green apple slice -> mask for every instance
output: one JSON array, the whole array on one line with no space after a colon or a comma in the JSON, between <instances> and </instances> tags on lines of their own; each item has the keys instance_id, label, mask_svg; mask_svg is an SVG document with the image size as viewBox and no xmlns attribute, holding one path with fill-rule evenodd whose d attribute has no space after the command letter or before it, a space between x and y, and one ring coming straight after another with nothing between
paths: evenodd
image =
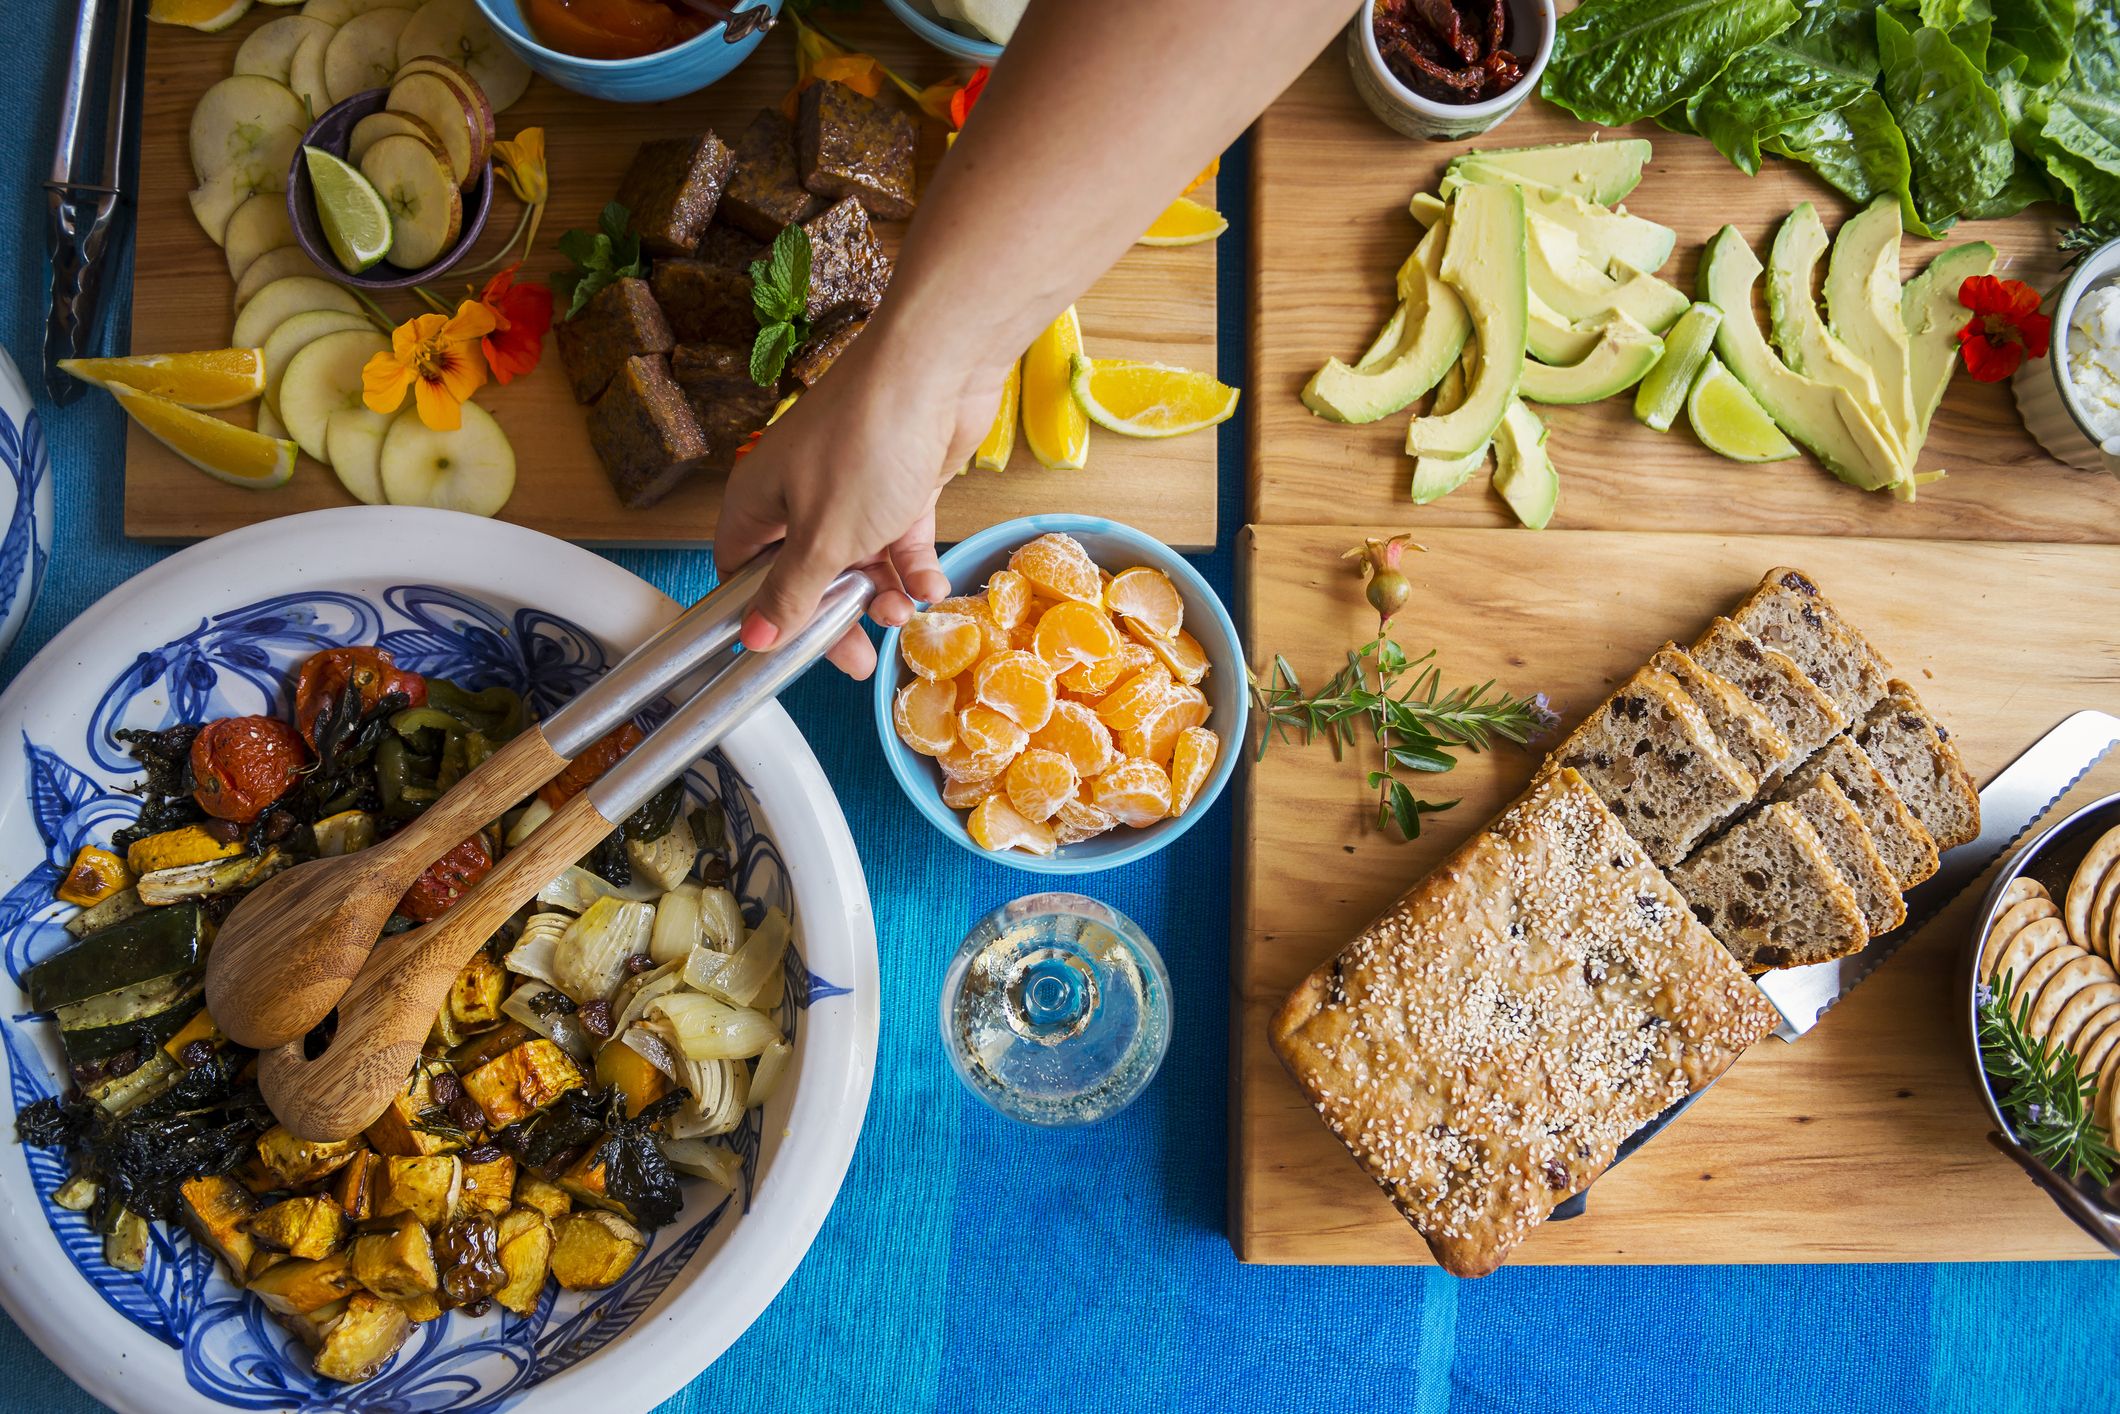
<instances>
[{"instance_id":1,"label":"green apple slice","mask_svg":"<svg viewBox=\"0 0 2120 1414\"><path fill-rule=\"evenodd\" d=\"M387 212L390 237L389 259L401 268L414 271L430 265L454 244L461 228L462 208L460 193L449 164L420 138L396 133L380 139L369 148L360 163L360 174L373 188Z\"/></svg>"},{"instance_id":2,"label":"green apple slice","mask_svg":"<svg viewBox=\"0 0 2120 1414\"><path fill-rule=\"evenodd\" d=\"M390 504L425 506L485 516L495 515L511 497L517 472L512 446L497 421L479 404L468 402L461 406L461 425L454 431L438 431L427 427L410 405L393 420L382 445L380 464L382 489Z\"/></svg>"},{"instance_id":3,"label":"green apple slice","mask_svg":"<svg viewBox=\"0 0 2120 1414\"><path fill-rule=\"evenodd\" d=\"M284 193L257 193L246 199L231 215L222 235L222 244L231 278L237 278L256 259L267 251L296 244Z\"/></svg>"},{"instance_id":4,"label":"green apple slice","mask_svg":"<svg viewBox=\"0 0 2120 1414\"><path fill-rule=\"evenodd\" d=\"M385 504L381 475L381 455L387 431L394 421L394 415L379 414L364 406L331 412L326 421L326 448L331 468L345 489L359 501L372 505Z\"/></svg>"},{"instance_id":5,"label":"green apple slice","mask_svg":"<svg viewBox=\"0 0 2120 1414\"><path fill-rule=\"evenodd\" d=\"M353 313L363 313L359 302L345 287L313 275L285 277L265 285L246 303L236 319L231 344L235 347L260 347L273 329L294 315L307 310L332 309Z\"/></svg>"},{"instance_id":6,"label":"green apple slice","mask_svg":"<svg viewBox=\"0 0 2120 1414\"><path fill-rule=\"evenodd\" d=\"M384 335L368 330L352 330L323 335L293 355L281 376L277 409L290 434L306 454L321 462L328 460L325 437L329 417L335 411L364 407L362 369L375 354L389 351L390 342Z\"/></svg>"}]
</instances>

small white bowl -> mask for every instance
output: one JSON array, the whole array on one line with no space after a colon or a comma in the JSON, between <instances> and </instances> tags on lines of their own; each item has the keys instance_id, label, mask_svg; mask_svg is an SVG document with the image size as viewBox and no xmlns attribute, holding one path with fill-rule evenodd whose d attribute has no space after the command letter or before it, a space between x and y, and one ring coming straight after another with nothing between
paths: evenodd
<instances>
[{"instance_id":1,"label":"small white bowl","mask_svg":"<svg viewBox=\"0 0 2120 1414\"><path fill-rule=\"evenodd\" d=\"M1407 137L1430 140L1451 140L1475 136L1493 128L1518 109L1536 89L1551 56L1556 36L1556 15L1552 0L1508 0L1517 51L1521 51L1527 38L1536 39L1522 79L1503 94L1483 102L1467 104L1444 103L1420 95L1400 81L1385 62L1376 42L1373 4L1365 3L1350 23L1347 33L1349 60L1357 92L1381 122Z\"/></svg>"},{"instance_id":2,"label":"small white bowl","mask_svg":"<svg viewBox=\"0 0 2120 1414\"><path fill-rule=\"evenodd\" d=\"M2120 238L2113 239L2085 256L2066 279L2047 299L2042 307L2052 320L2050 350L2045 361L2027 359L2012 377L2012 388L2025 429L2054 457L2076 468L2120 476L2120 437L2101 444L2090 429L2075 394L2068 367L2070 324L2079 299L2095 285L2120 276Z\"/></svg>"}]
</instances>

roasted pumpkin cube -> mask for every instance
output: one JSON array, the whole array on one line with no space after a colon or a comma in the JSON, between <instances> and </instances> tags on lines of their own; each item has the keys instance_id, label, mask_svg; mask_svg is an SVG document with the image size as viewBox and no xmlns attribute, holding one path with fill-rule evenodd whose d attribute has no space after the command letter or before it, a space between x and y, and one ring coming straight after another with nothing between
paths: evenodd
<instances>
[{"instance_id":1,"label":"roasted pumpkin cube","mask_svg":"<svg viewBox=\"0 0 2120 1414\"><path fill-rule=\"evenodd\" d=\"M436 1294L425 1293L412 1297L399 1299L397 1303L407 1314L409 1319L415 1324L422 1324L438 1319L444 1311Z\"/></svg>"},{"instance_id":2,"label":"roasted pumpkin cube","mask_svg":"<svg viewBox=\"0 0 2120 1414\"><path fill-rule=\"evenodd\" d=\"M598 1051L595 1061L596 1076L601 1085L616 1085L626 1098L626 1111L629 1116L637 1115L648 1105L668 1094L671 1088L671 1080L629 1044L607 1044Z\"/></svg>"},{"instance_id":3,"label":"roasted pumpkin cube","mask_svg":"<svg viewBox=\"0 0 2120 1414\"><path fill-rule=\"evenodd\" d=\"M314 1311L304 1314L281 1314L279 1318L282 1324L295 1333L312 1353L320 1348L329 1332L343 1316L349 1303L349 1297L341 1297Z\"/></svg>"},{"instance_id":4,"label":"roasted pumpkin cube","mask_svg":"<svg viewBox=\"0 0 2120 1414\"><path fill-rule=\"evenodd\" d=\"M403 1213L410 1214L427 1227L438 1227L449 1219L460 1197L462 1186L462 1164L455 1155L413 1156L392 1156L384 1158L384 1179L375 1210L377 1217Z\"/></svg>"},{"instance_id":5,"label":"roasted pumpkin cube","mask_svg":"<svg viewBox=\"0 0 2120 1414\"><path fill-rule=\"evenodd\" d=\"M560 1187L584 1206L613 1212L631 1221L633 1216L623 1203L608 1194L605 1166L596 1160L596 1150L592 1148L576 1160L559 1178Z\"/></svg>"},{"instance_id":6,"label":"roasted pumpkin cube","mask_svg":"<svg viewBox=\"0 0 2120 1414\"><path fill-rule=\"evenodd\" d=\"M528 1169L519 1170L515 1181L514 1194L515 1203L542 1212L549 1218L556 1218L569 1212L573 1205L571 1196L557 1184Z\"/></svg>"},{"instance_id":7,"label":"roasted pumpkin cube","mask_svg":"<svg viewBox=\"0 0 2120 1414\"><path fill-rule=\"evenodd\" d=\"M249 1218L245 1227L258 1242L298 1258L313 1259L324 1257L341 1245L348 1231L348 1218L333 1198L319 1196L293 1197L270 1206Z\"/></svg>"},{"instance_id":8,"label":"roasted pumpkin cube","mask_svg":"<svg viewBox=\"0 0 2120 1414\"><path fill-rule=\"evenodd\" d=\"M349 1246L321 1259L307 1260L293 1258L275 1265L250 1280L249 1287L273 1312L284 1315L306 1315L354 1291L359 1286L352 1269L351 1250Z\"/></svg>"},{"instance_id":9,"label":"roasted pumpkin cube","mask_svg":"<svg viewBox=\"0 0 2120 1414\"><path fill-rule=\"evenodd\" d=\"M463 1168L462 1190L459 1199L459 1211L481 1211L497 1218L511 1208L516 1166L514 1157L503 1154L482 1162L464 1161Z\"/></svg>"},{"instance_id":10,"label":"roasted pumpkin cube","mask_svg":"<svg viewBox=\"0 0 2120 1414\"><path fill-rule=\"evenodd\" d=\"M256 1197L235 1177L223 1174L186 1179L179 1185L184 1221L194 1234L227 1265L233 1279L240 1283L246 1277L248 1264L257 1247L254 1239L243 1226L258 1209Z\"/></svg>"},{"instance_id":11,"label":"roasted pumpkin cube","mask_svg":"<svg viewBox=\"0 0 2120 1414\"><path fill-rule=\"evenodd\" d=\"M416 1069L407 1085L366 1131L365 1138L377 1150L384 1155L427 1156L449 1153L463 1147L463 1139L456 1135L431 1132L422 1116L437 1109L432 1094L432 1077L423 1064Z\"/></svg>"},{"instance_id":12,"label":"roasted pumpkin cube","mask_svg":"<svg viewBox=\"0 0 2120 1414\"><path fill-rule=\"evenodd\" d=\"M313 1368L319 1376L347 1383L362 1382L378 1374L396 1353L410 1332L412 1322L403 1307L365 1292L355 1292L338 1322L332 1326L313 1358Z\"/></svg>"},{"instance_id":13,"label":"roasted pumpkin cube","mask_svg":"<svg viewBox=\"0 0 2120 1414\"><path fill-rule=\"evenodd\" d=\"M361 1233L352 1243L353 1273L360 1284L375 1295L401 1302L432 1295L438 1288L439 1278L431 1237L415 1216L403 1213L394 1227L386 1231Z\"/></svg>"},{"instance_id":14,"label":"roasted pumpkin cube","mask_svg":"<svg viewBox=\"0 0 2120 1414\"><path fill-rule=\"evenodd\" d=\"M569 1214L554 1221L555 1239L551 1259L552 1275L565 1290L603 1289L614 1284L624 1276L646 1247L646 1236L625 1219L610 1211L594 1210Z\"/></svg>"},{"instance_id":15,"label":"roasted pumpkin cube","mask_svg":"<svg viewBox=\"0 0 2120 1414\"><path fill-rule=\"evenodd\" d=\"M256 1141L259 1159L277 1180L279 1187L298 1189L326 1178L349 1162L365 1146L362 1139L322 1142L302 1139L281 1125L276 1125Z\"/></svg>"},{"instance_id":16,"label":"roasted pumpkin cube","mask_svg":"<svg viewBox=\"0 0 2120 1414\"><path fill-rule=\"evenodd\" d=\"M500 1305L519 1315L532 1315L548 1276L555 1237L550 1218L534 1208L516 1207L500 1217L497 1230L499 1257L508 1279L493 1295Z\"/></svg>"},{"instance_id":17,"label":"roasted pumpkin cube","mask_svg":"<svg viewBox=\"0 0 2120 1414\"><path fill-rule=\"evenodd\" d=\"M194 824L153 834L135 841L128 848L125 862L133 876L233 857L245 853L245 845L241 838L229 841L220 840L200 825Z\"/></svg>"},{"instance_id":18,"label":"roasted pumpkin cube","mask_svg":"<svg viewBox=\"0 0 2120 1414\"><path fill-rule=\"evenodd\" d=\"M90 908L131 886L134 879L124 860L109 851L88 844L78 851L56 893L56 899L85 908Z\"/></svg>"},{"instance_id":19,"label":"roasted pumpkin cube","mask_svg":"<svg viewBox=\"0 0 2120 1414\"><path fill-rule=\"evenodd\" d=\"M567 1053L550 1040L538 1037L518 1045L463 1077L464 1088L481 1107L491 1128L499 1130L547 1107L566 1091L584 1085L584 1077Z\"/></svg>"},{"instance_id":20,"label":"roasted pumpkin cube","mask_svg":"<svg viewBox=\"0 0 2120 1414\"><path fill-rule=\"evenodd\" d=\"M334 1176L330 1189L332 1198L350 1222L359 1222L368 1218L373 1212L381 1174L381 1157L371 1149L364 1149Z\"/></svg>"},{"instance_id":21,"label":"roasted pumpkin cube","mask_svg":"<svg viewBox=\"0 0 2120 1414\"><path fill-rule=\"evenodd\" d=\"M295 1259L283 1252L277 1252L259 1246L254 1250L245 1267L242 1280L246 1283L274 1267Z\"/></svg>"},{"instance_id":22,"label":"roasted pumpkin cube","mask_svg":"<svg viewBox=\"0 0 2120 1414\"><path fill-rule=\"evenodd\" d=\"M496 1025L502 1017L501 1007L507 985L507 974L499 959L483 949L462 969L453 983L448 997L447 1008L456 1025L468 1034Z\"/></svg>"},{"instance_id":23,"label":"roasted pumpkin cube","mask_svg":"<svg viewBox=\"0 0 2120 1414\"><path fill-rule=\"evenodd\" d=\"M194 1042L203 1041L217 1050L226 1042L227 1038L203 1006L180 1030L163 1043L164 1052L180 1063L184 1051Z\"/></svg>"}]
</instances>

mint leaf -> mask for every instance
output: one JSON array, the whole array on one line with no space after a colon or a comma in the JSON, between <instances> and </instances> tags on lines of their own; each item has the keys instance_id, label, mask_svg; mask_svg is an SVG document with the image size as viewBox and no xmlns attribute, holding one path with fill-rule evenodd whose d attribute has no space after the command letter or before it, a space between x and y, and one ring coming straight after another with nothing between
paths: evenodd
<instances>
[{"instance_id":1,"label":"mint leaf","mask_svg":"<svg viewBox=\"0 0 2120 1414\"><path fill-rule=\"evenodd\" d=\"M777 235L766 256L749 264L754 308L762 328L777 323L802 321L807 311L811 265L811 247L806 233L798 226L790 225Z\"/></svg>"},{"instance_id":2,"label":"mint leaf","mask_svg":"<svg viewBox=\"0 0 2120 1414\"><path fill-rule=\"evenodd\" d=\"M750 376L758 386L770 388L776 386L788 360L799 346L800 340L793 325L785 322L777 322L761 328L751 352L749 367Z\"/></svg>"},{"instance_id":3,"label":"mint leaf","mask_svg":"<svg viewBox=\"0 0 2120 1414\"><path fill-rule=\"evenodd\" d=\"M571 228L559 237L556 243L559 252L580 267L586 268L591 265L597 248L597 237L595 233Z\"/></svg>"},{"instance_id":4,"label":"mint leaf","mask_svg":"<svg viewBox=\"0 0 2120 1414\"><path fill-rule=\"evenodd\" d=\"M627 207L613 200L603 207L599 216L599 230L615 245L623 239L629 230L630 213Z\"/></svg>"}]
</instances>

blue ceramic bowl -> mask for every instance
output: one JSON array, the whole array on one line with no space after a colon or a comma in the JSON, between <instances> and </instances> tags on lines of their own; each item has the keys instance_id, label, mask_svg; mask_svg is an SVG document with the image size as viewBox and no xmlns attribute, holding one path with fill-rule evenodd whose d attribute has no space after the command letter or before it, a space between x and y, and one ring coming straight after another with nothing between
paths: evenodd
<instances>
[{"instance_id":1,"label":"blue ceramic bowl","mask_svg":"<svg viewBox=\"0 0 2120 1414\"><path fill-rule=\"evenodd\" d=\"M731 72L758 47L771 26L732 44L726 42L719 23L684 44L642 57L620 60L587 60L546 47L535 38L516 0L475 0L502 43L535 72L572 91L603 101L630 103L657 103L702 90ZM768 9L777 17L783 0L729 0L731 10Z\"/></svg>"},{"instance_id":2,"label":"blue ceramic bowl","mask_svg":"<svg viewBox=\"0 0 2120 1414\"><path fill-rule=\"evenodd\" d=\"M1207 725L1219 735L1223 745L1209 779L1184 815L1140 829L1121 827L1041 857L1015 850L996 853L981 848L968 833L963 812L947 807L941 796L943 778L936 762L907 748L893 726L893 702L898 689L912 677L899 656L899 630L890 630L883 638L873 692L874 716L885 757L896 780L919 811L950 840L982 858L1036 874L1086 874L1114 868L1144 858L1167 846L1203 817L1225 786L1243 749L1249 701L1241 642L1227 610L1199 572L1177 552L1139 530L1102 518L1069 513L1028 516L996 525L954 546L939 560L955 594L977 592L1018 547L1050 531L1071 535L1109 572L1145 565L1168 574L1185 604L1184 627L1206 652L1211 668L1201 685L1213 709Z\"/></svg>"},{"instance_id":3,"label":"blue ceramic bowl","mask_svg":"<svg viewBox=\"0 0 2120 1414\"><path fill-rule=\"evenodd\" d=\"M991 65L1000 57L1003 47L985 39L961 32L939 21L911 0L884 0L886 7L915 34L934 47L964 62L975 65Z\"/></svg>"}]
</instances>

